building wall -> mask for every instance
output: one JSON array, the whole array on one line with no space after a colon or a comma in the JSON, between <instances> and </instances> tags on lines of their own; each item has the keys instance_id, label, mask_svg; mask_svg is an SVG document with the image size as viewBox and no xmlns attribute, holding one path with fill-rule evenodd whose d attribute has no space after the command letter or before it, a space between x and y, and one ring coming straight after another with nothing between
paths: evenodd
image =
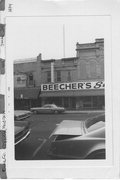
<instances>
[{"instance_id":1,"label":"building wall","mask_svg":"<svg viewBox=\"0 0 120 180\"><path fill-rule=\"evenodd\" d=\"M48 91L42 91L40 94L39 98L41 98L41 105L45 104L46 103L56 103L57 105L61 105L69 109L74 108L74 109L91 108L95 108L99 109L104 108L104 39L96 39L94 43L81 44L79 43L76 44L76 57L71 57L60 59L54 59L42 60L41 54L38 55L35 59L27 61L28 60L23 60L23 62L15 63L14 66L14 74L19 76L22 72L25 75L27 80L26 85L28 87L40 87L40 85L44 84L48 84L59 83L57 84L71 82L75 83L81 81L81 84L89 83L93 84L98 82L99 80L102 88L94 89L87 89L87 91L84 87L83 89L74 91L70 90L67 89L63 91L62 90L54 91L56 90ZM33 75L33 83L31 83L29 75ZM54 78L54 82L51 82L52 78L51 79L52 74ZM53 69L53 73L51 73L51 69ZM57 76L58 74L59 78Z\"/></svg>"},{"instance_id":2,"label":"building wall","mask_svg":"<svg viewBox=\"0 0 120 180\"><path fill-rule=\"evenodd\" d=\"M79 60L78 61L78 78L79 80L83 80L88 79L88 80L97 79L104 79L104 39L96 39L95 43L79 44L78 42L76 45L77 56Z\"/></svg>"},{"instance_id":3,"label":"building wall","mask_svg":"<svg viewBox=\"0 0 120 180\"><path fill-rule=\"evenodd\" d=\"M57 79L57 71L60 71L61 77L61 81L59 82L63 82L74 81L77 79L77 64L74 63L74 61L76 58L76 57L74 58L70 58L55 60L54 63L54 81L55 83L58 82ZM50 72L51 70L51 62L53 61L42 61L41 64L41 83L48 83L47 78L47 72ZM70 79L69 77L70 75Z\"/></svg>"},{"instance_id":4,"label":"building wall","mask_svg":"<svg viewBox=\"0 0 120 180\"><path fill-rule=\"evenodd\" d=\"M48 80L47 74L50 74L51 70L51 63L54 62L54 82L57 82L57 71L61 71L61 81L59 82L70 82L68 81L75 82L73 81L97 80L104 79L104 40L102 39L96 39L95 43L91 43L83 44L77 43L76 46L76 57L53 60L52 59L48 60L42 60L41 54L40 53L37 57L30 61L24 60L22 63L21 61L14 64L14 74L22 74L22 73L27 76L27 80L30 74L34 75L33 76L33 80L34 80L33 86L39 86L44 83L51 83ZM29 86L29 82L25 84Z\"/></svg>"},{"instance_id":5,"label":"building wall","mask_svg":"<svg viewBox=\"0 0 120 180\"><path fill-rule=\"evenodd\" d=\"M26 76L26 86L29 87L36 87L40 86L41 82L41 74L40 76L41 72L41 62L40 60L41 56L38 56L38 58L30 59L25 59L21 61L22 60L16 61L14 63L14 76L16 76L15 81L15 87L17 87L17 85L16 80L17 76L22 76L22 75ZM33 82L31 79L30 81L30 76L33 76ZM19 85L18 86L19 88Z\"/></svg>"},{"instance_id":6,"label":"building wall","mask_svg":"<svg viewBox=\"0 0 120 180\"><path fill-rule=\"evenodd\" d=\"M61 71L61 82L75 81L86 80L95 80L104 79L104 40L102 39L98 40L97 39L95 43L83 44L76 43L77 59L76 57L72 58L67 58L56 60L54 62L54 71L55 77L54 82L58 82L56 80L56 71ZM42 69L41 71L41 75L42 79L41 83L47 83L47 72L51 71L51 62L53 61L42 61L41 64ZM70 77L70 78L68 77L69 75Z\"/></svg>"}]
</instances>

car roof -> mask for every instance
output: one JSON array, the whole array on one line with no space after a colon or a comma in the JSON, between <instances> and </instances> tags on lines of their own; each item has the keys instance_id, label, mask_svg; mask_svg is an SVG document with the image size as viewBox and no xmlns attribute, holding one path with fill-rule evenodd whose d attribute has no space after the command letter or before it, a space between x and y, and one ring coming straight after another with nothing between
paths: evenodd
<instances>
[{"instance_id":1,"label":"car roof","mask_svg":"<svg viewBox=\"0 0 120 180\"><path fill-rule=\"evenodd\" d=\"M52 135L82 135L83 133L81 126L82 125L82 121L68 120L63 120L57 127L53 132Z\"/></svg>"},{"instance_id":2,"label":"car roof","mask_svg":"<svg viewBox=\"0 0 120 180\"><path fill-rule=\"evenodd\" d=\"M42 105L45 106L57 106L54 104L44 104L46 105Z\"/></svg>"}]
</instances>

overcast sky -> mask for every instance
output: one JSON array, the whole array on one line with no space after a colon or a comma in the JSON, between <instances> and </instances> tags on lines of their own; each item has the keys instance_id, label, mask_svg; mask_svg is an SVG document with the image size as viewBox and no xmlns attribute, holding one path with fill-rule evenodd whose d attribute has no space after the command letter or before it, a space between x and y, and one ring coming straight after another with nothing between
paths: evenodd
<instances>
[{"instance_id":1,"label":"overcast sky","mask_svg":"<svg viewBox=\"0 0 120 180\"><path fill-rule=\"evenodd\" d=\"M12 17L7 18L6 32L7 42L7 47L10 51L11 52L11 56L13 60L20 59L28 58L37 57L37 55L41 53L42 55L42 59L50 59L54 58L56 59L66 57L72 57L76 56L76 44L77 42L82 43L94 43L96 38L108 38L107 33L109 31L110 25L109 17L101 16L75 16L63 17L59 17L55 16L57 17Z\"/></svg>"}]
</instances>

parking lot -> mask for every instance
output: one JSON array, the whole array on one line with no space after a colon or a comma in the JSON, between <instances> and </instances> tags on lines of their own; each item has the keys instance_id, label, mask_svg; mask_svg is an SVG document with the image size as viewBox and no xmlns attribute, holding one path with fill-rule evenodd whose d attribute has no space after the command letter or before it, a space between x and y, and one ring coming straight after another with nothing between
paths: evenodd
<instances>
[{"instance_id":1,"label":"parking lot","mask_svg":"<svg viewBox=\"0 0 120 180\"><path fill-rule=\"evenodd\" d=\"M84 120L97 114L99 113L95 112L97 113L73 113L55 114L32 114L32 116L26 119L26 120L30 122L31 131L30 135L27 140L19 144L15 147L15 159L18 160L47 160L52 158L48 156L48 151L50 144L50 136L56 127L61 121L66 120L80 120L78 121Z\"/></svg>"}]
</instances>

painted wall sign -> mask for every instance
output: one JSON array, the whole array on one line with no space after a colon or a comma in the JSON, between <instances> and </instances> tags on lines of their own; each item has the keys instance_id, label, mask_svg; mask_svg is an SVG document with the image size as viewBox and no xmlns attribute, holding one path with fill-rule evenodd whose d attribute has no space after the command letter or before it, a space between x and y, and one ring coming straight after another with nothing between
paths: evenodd
<instances>
[{"instance_id":1,"label":"painted wall sign","mask_svg":"<svg viewBox=\"0 0 120 180\"><path fill-rule=\"evenodd\" d=\"M105 86L104 81L95 81L89 82L89 81L87 82L80 82L64 83L57 83L51 84L53 83L49 84L42 84L41 87L41 91L59 91L63 90L61 91L66 90L80 90L95 89L104 89Z\"/></svg>"}]
</instances>

